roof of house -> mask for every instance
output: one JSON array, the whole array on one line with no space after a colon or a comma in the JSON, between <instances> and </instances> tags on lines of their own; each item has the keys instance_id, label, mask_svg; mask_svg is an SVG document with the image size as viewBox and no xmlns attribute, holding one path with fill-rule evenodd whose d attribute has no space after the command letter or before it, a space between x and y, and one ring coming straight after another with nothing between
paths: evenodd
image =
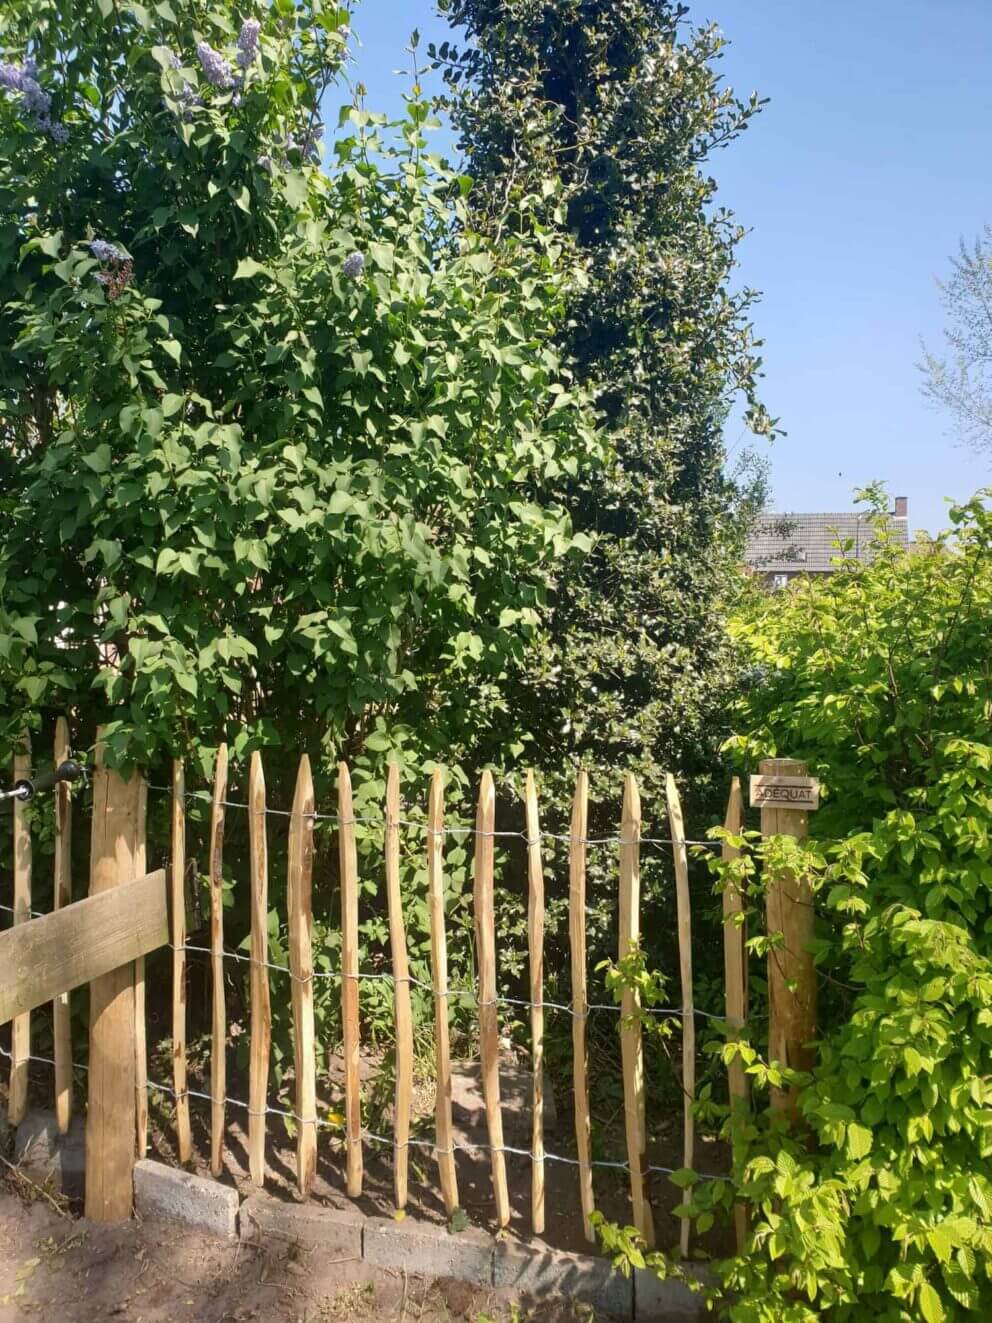
<instances>
[{"instance_id":1,"label":"roof of house","mask_svg":"<svg viewBox=\"0 0 992 1323\"><path fill-rule=\"evenodd\" d=\"M867 513L770 513L762 515L748 539L745 561L752 568L767 572L828 572L835 568L834 562L841 554L864 561L872 559L877 530ZM892 535L904 545L908 544L908 519L889 515ZM837 544L851 540L850 550L842 551Z\"/></svg>"}]
</instances>

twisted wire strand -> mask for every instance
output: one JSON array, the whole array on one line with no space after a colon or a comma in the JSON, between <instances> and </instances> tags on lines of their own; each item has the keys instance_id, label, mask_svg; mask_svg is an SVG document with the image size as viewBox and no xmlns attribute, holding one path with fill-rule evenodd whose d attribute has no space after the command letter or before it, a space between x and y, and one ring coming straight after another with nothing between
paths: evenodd
<instances>
[{"instance_id":1,"label":"twisted wire strand","mask_svg":"<svg viewBox=\"0 0 992 1323\"><path fill-rule=\"evenodd\" d=\"M461 834L492 838L513 838L522 840L526 845L533 845L545 840L588 845L602 845L611 844L622 846L637 844L678 846L689 845L713 849L720 848L720 841L641 836L637 838L625 839L618 835L598 837L574 837L570 834L541 831L533 837L520 830L480 831L470 824L449 824L437 829L430 828L424 820L397 818L396 826L420 830L429 836L442 836L450 834ZM385 828L386 824L385 816L353 816L342 820L339 814L313 812L302 816L314 821L334 822L340 826L369 825ZM205 790L185 791L184 798L212 805L215 801L210 792ZM221 798L215 803L226 808L250 810L250 804ZM292 811L265 806L265 816L292 817ZM172 787L149 784L147 788L152 791L172 794Z\"/></svg>"},{"instance_id":2,"label":"twisted wire strand","mask_svg":"<svg viewBox=\"0 0 992 1323\"><path fill-rule=\"evenodd\" d=\"M361 1139L389 1147L394 1150L414 1148L428 1151L437 1156L447 1156L457 1153L496 1152L528 1158L536 1162L547 1161L576 1167L580 1165L578 1159L546 1151L538 1156L528 1149L505 1145L495 1146L481 1142L454 1143L450 1148L444 1148L429 1140L409 1139L401 1143L390 1137L377 1134L363 1127ZM304 1118L292 1110L269 1104L261 1111L252 1109L249 1103L230 1095L217 1100L210 1093L188 1088L181 1094L165 1083L149 1079L146 1088L175 1098L186 1097L213 1103L218 1101L243 1110L250 1116L271 1115L293 1120L297 1125L312 1125L318 1129L337 1130L336 1123L318 1117ZM589 1165L598 1168L630 1172L629 1162L592 1159ZM646 1173L673 1175L678 1169L656 1165L644 1167ZM19 1060L55 1066L53 1059L31 1055ZM710 1174L695 1173L698 1180L720 1181L727 1178ZM13 1061L12 1053L0 1045L0 1056ZM88 1067L78 1064L74 1068L85 1073Z\"/></svg>"}]
</instances>

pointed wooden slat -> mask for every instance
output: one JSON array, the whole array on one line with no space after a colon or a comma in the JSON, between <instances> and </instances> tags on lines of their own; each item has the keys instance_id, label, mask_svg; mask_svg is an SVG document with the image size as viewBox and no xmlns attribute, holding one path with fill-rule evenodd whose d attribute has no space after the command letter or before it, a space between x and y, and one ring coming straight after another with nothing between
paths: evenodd
<instances>
[{"instance_id":1,"label":"pointed wooden slat","mask_svg":"<svg viewBox=\"0 0 992 1323\"><path fill-rule=\"evenodd\" d=\"M223 888L223 846L228 770L228 748L226 743L219 746L215 767L209 848L209 882L211 917L212 1019L211 1082L211 1173L216 1176L222 1172L225 1116L226 1072L226 1008L224 979Z\"/></svg>"},{"instance_id":2,"label":"pointed wooden slat","mask_svg":"<svg viewBox=\"0 0 992 1323\"><path fill-rule=\"evenodd\" d=\"M747 987L746 922L743 918L744 898L736 886L728 882L723 891L723 921L726 1011L730 1041L739 1035L747 1020ZM728 1065L728 1088L732 1117L732 1145L739 1149L741 1141L738 1131L749 1105L749 1085L743 1062L736 1056ZM743 801L739 778L733 777L725 821L725 830L735 836L741 833L743 822ZM738 1252L742 1254L746 1245L748 1230L747 1205L739 1201L734 1208L735 1233ZM724 841L722 848L722 861L729 863L739 856L740 850Z\"/></svg>"},{"instance_id":3,"label":"pointed wooden slat","mask_svg":"<svg viewBox=\"0 0 992 1323\"><path fill-rule=\"evenodd\" d=\"M26 802L16 798L13 802L13 867L14 871L13 922L15 926L30 920L32 899L32 854L30 830ZM15 1017L12 1023L11 1054L11 1068L8 1101L8 1121L13 1126L19 1125L26 1114L29 1062L31 1051L31 1021L30 1011ZM13 762L13 781L32 777L30 736L25 732L21 737Z\"/></svg>"},{"instance_id":4,"label":"pointed wooden slat","mask_svg":"<svg viewBox=\"0 0 992 1323\"><path fill-rule=\"evenodd\" d=\"M173 1085L176 1097L176 1124L179 1161L184 1164L192 1159L192 1142L188 1094L186 1050L186 919L184 884L186 853L185 782L183 759L175 759L172 770L171 842L170 880L173 954Z\"/></svg>"},{"instance_id":5,"label":"pointed wooden slat","mask_svg":"<svg viewBox=\"0 0 992 1323\"><path fill-rule=\"evenodd\" d=\"M446 1212L451 1215L458 1206L458 1188L453 1143L451 1070L449 1040L449 1004L443 880L444 831L443 827L444 809L443 770L437 767L432 774L428 812L428 896L431 942L431 961L434 996L436 1068L437 1080L435 1114L437 1163Z\"/></svg>"},{"instance_id":6,"label":"pointed wooden slat","mask_svg":"<svg viewBox=\"0 0 992 1323\"><path fill-rule=\"evenodd\" d=\"M347 766L343 761L339 766L338 799L342 927L342 977L341 984L345 1089L347 1189L350 1198L361 1196L363 1184L363 1161L361 1129L359 999L358 873L351 777Z\"/></svg>"},{"instance_id":7,"label":"pointed wooden slat","mask_svg":"<svg viewBox=\"0 0 992 1323\"><path fill-rule=\"evenodd\" d=\"M543 1046L544 1024L543 997L543 959L545 912L544 880L541 853L538 802L533 772L528 770L525 787L525 807L528 865L528 936L531 1014L532 1060L532 1223L534 1234L542 1235L545 1227L545 1188L543 1114Z\"/></svg>"},{"instance_id":8,"label":"pointed wooden slat","mask_svg":"<svg viewBox=\"0 0 992 1323\"><path fill-rule=\"evenodd\" d=\"M89 988L89 1059L86 1128L86 1217L98 1222L117 1221L131 1216L136 1123L135 1110L135 1034L133 965L124 965L93 980ZM147 786L138 772L127 781L105 766L102 730L98 730L93 780L89 895L95 896L136 878L139 841L143 845Z\"/></svg>"},{"instance_id":9,"label":"pointed wooden slat","mask_svg":"<svg viewBox=\"0 0 992 1323\"><path fill-rule=\"evenodd\" d=\"M298 1186L302 1195L309 1194L316 1172L317 1148L316 1076L312 947L312 878L315 798L309 758L304 753L300 762L290 821L288 855L289 958L291 974L296 1090Z\"/></svg>"},{"instance_id":10,"label":"pointed wooden slat","mask_svg":"<svg viewBox=\"0 0 992 1323\"><path fill-rule=\"evenodd\" d=\"M271 1040L271 1010L268 968L269 953L268 906L268 864L266 818L266 790L261 755L255 750L250 761L248 798L251 888L250 975L250 998L249 1159L250 1180L258 1187L264 1187L265 1171L266 1117Z\"/></svg>"},{"instance_id":11,"label":"pointed wooden slat","mask_svg":"<svg viewBox=\"0 0 992 1323\"><path fill-rule=\"evenodd\" d=\"M588 777L585 770L580 770L577 776L572 808L569 848L569 924L572 1000L573 1082L575 1127L581 1202L585 1239L595 1244L595 1234L590 1217L595 1208L591 1164L591 1130L589 1098L587 1035L588 1009L585 905L588 810Z\"/></svg>"},{"instance_id":12,"label":"pointed wooden slat","mask_svg":"<svg viewBox=\"0 0 992 1323\"><path fill-rule=\"evenodd\" d=\"M385 864L391 950L394 986L395 1058L394 1134L394 1187L396 1208L401 1211L405 1209L407 1201L410 1126L412 1101L414 1048L408 959L400 884L399 859L400 780L398 764L390 763L387 775L385 822Z\"/></svg>"},{"instance_id":13,"label":"pointed wooden slat","mask_svg":"<svg viewBox=\"0 0 992 1323\"><path fill-rule=\"evenodd\" d=\"M682 1078L684 1125L683 1166L691 1170L695 1167L694 1119L695 1089L695 1019L692 966L691 915L684 819L680 799L674 777L666 774L666 795L674 859L680 976L682 1000ZM685 1217L680 1220L680 1250L683 1258L688 1258L691 1227L690 1219ZM683 1197L687 1202L691 1196L691 1187L687 1187Z\"/></svg>"},{"instance_id":14,"label":"pointed wooden slat","mask_svg":"<svg viewBox=\"0 0 992 1323\"><path fill-rule=\"evenodd\" d=\"M625 1122L634 1224L649 1249L654 1247L654 1225L646 1185L646 1136L645 1091L641 1024L636 1017L640 999L634 989L626 988L623 993L621 1008L621 1041ZM623 960L639 942L640 859L641 813L639 793L635 777L628 773L625 779L620 840L619 959Z\"/></svg>"},{"instance_id":15,"label":"pointed wooden slat","mask_svg":"<svg viewBox=\"0 0 992 1323\"><path fill-rule=\"evenodd\" d=\"M479 993L478 1008L482 1081L487 1121L497 1225L501 1229L508 1225L510 1217L501 1108L498 1058L499 1046L495 946L494 875L495 792L491 774L488 770L482 776L477 812L474 869L474 901Z\"/></svg>"},{"instance_id":16,"label":"pointed wooden slat","mask_svg":"<svg viewBox=\"0 0 992 1323\"><path fill-rule=\"evenodd\" d=\"M135 1111L137 1156L142 1160L147 1156L148 1142L148 1085L145 956L140 954L134 961L135 1067ZM139 876L144 876L147 870L146 825L143 812L138 828L135 841L135 868Z\"/></svg>"},{"instance_id":17,"label":"pointed wooden slat","mask_svg":"<svg viewBox=\"0 0 992 1323\"><path fill-rule=\"evenodd\" d=\"M71 1029L69 992L64 992L53 1000L53 1032L56 1122L60 1133L67 1133L71 1123L73 1096ZM55 823L53 908L57 910L69 905L72 900L71 851L72 802L69 783L59 782L55 789ZM59 717L56 723L53 759L56 768L69 758L71 753L68 724L64 717Z\"/></svg>"}]
</instances>

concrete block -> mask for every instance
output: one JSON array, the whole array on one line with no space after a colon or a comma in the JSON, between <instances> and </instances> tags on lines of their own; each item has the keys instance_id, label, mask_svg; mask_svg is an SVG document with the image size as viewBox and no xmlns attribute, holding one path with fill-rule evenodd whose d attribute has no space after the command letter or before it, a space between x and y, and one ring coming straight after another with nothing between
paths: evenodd
<instances>
[{"instance_id":1,"label":"concrete block","mask_svg":"<svg viewBox=\"0 0 992 1323\"><path fill-rule=\"evenodd\" d=\"M155 1161L139 1160L134 1167L135 1210L140 1217L148 1219L171 1218L202 1228L216 1235L229 1238L237 1236L239 1200L237 1191L212 1179L199 1177Z\"/></svg>"},{"instance_id":2,"label":"concrete block","mask_svg":"<svg viewBox=\"0 0 992 1323\"><path fill-rule=\"evenodd\" d=\"M633 1315L633 1287L631 1278L619 1273L607 1259L506 1242L498 1245L495 1254L493 1283L497 1287L509 1287L537 1297L560 1296L591 1304L598 1315L603 1313L627 1320Z\"/></svg>"},{"instance_id":3,"label":"concrete block","mask_svg":"<svg viewBox=\"0 0 992 1323\"><path fill-rule=\"evenodd\" d=\"M675 1278L662 1280L648 1270L636 1269L634 1273L634 1315L638 1323L694 1323L712 1316L707 1312L705 1290L694 1292L683 1282ZM690 1266L687 1270L704 1288L710 1283L710 1276L702 1269Z\"/></svg>"},{"instance_id":4,"label":"concrete block","mask_svg":"<svg viewBox=\"0 0 992 1323\"><path fill-rule=\"evenodd\" d=\"M487 1233L473 1227L453 1234L446 1226L385 1218L369 1218L365 1223L364 1244L364 1257L369 1264L431 1277L452 1277L481 1286L491 1286L493 1281L493 1262L495 1243Z\"/></svg>"},{"instance_id":5,"label":"concrete block","mask_svg":"<svg viewBox=\"0 0 992 1323\"><path fill-rule=\"evenodd\" d=\"M363 1252L363 1234L366 1218L358 1211L331 1209L320 1205L288 1203L259 1192L243 1201L240 1212L240 1232L243 1240L269 1245L280 1243L298 1245L340 1258L351 1257L361 1259Z\"/></svg>"},{"instance_id":6,"label":"concrete block","mask_svg":"<svg viewBox=\"0 0 992 1323\"><path fill-rule=\"evenodd\" d=\"M67 1135L59 1134L54 1111L31 1111L17 1128L14 1144L14 1161L31 1180L61 1193L72 1199L82 1199L85 1193L85 1128L82 1116L73 1116Z\"/></svg>"}]
</instances>

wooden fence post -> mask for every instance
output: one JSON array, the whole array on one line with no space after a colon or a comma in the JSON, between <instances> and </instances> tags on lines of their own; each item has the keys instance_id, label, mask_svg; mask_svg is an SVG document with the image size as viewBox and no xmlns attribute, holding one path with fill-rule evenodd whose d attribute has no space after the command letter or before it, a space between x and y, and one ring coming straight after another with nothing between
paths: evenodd
<instances>
[{"instance_id":1,"label":"wooden fence post","mask_svg":"<svg viewBox=\"0 0 992 1323\"><path fill-rule=\"evenodd\" d=\"M73 1093L70 1010L69 993L63 993L53 1001L53 1046L55 1082L55 1105L58 1128L63 1135L68 1132L71 1121ZM71 857L71 822L72 804L69 785L61 781L55 788L55 843L53 893L53 909L61 909L72 902ZM70 757L71 750L67 720L60 716L55 725L54 764L56 768Z\"/></svg>"},{"instance_id":2,"label":"wooden fence post","mask_svg":"<svg viewBox=\"0 0 992 1323\"><path fill-rule=\"evenodd\" d=\"M251 889L250 976L249 1166L252 1183L261 1189L265 1181L265 1148L269 1070L271 1050L271 1006L268 970L269 956L268 911L268 862L266 814L266 789L261 754L257 749L251 756L248 793Z\"/></svg>"},{"instance_id":3,"label":"wooden fence post","mask_svg":"<svg viewBox=\"0 0 992 1323\"><path fill-rule=\"evenodd\" d=\"M622 993L620 1029L625 1123L634 1224L648 1249L653 1249L655 1244L653 1217L648 1194L646 1144L646 1102L641 1022L637 1017L640 1007L639 992L626 987ZM641 810L638 786L633 773L625 776L619 854L619 941L618 960L625 960L640 944L640 866Z\"/></svg>"},{"instance_id":4,"label":"wooden fence post","mask_svg":"<svg viewBox=\"0 0 992 1323\"><path fill-rule=\"evenodd\" d=\"M669 773L666 777L666 795L673 851L675 877L682 1008L682 1075L684 1131L683 1164L688 1169L695 1168L695 1148L694 1109L696 1090L696 1048L692 961L691 913L686 836L681 802L674 777ZM680 1229L680 1252L682 1258L689 1258L691 1219L682 1217ZM682 1195L685 1202L691 1201L692 1187L687 1187Z\"/></svg>"},{"instance_id":5,"label":"wooden fence post","mask_svg":"<svg viewBox=\"0 0 992 1323\"><path fill-rule=\"evenodd\" d=\"M297 1168L299 1190L304 1197L309 1193L316 1173L317 1155L317 1119L312 940L312 885L315 796L309 758L305 753L300 760L289 828L287 894L295 1072L296 1080Z\"/></svg>"},{"instance_id":6,"label":"wooden fence post","mask_svg":"<svg viewBox=\"0 0 992 1323\"><path fill-rule=\"evenodd\" d=\"M103 1222L125 1219L131 1215L136 1126L135 1065L135 990L133 966L124 966L93 981L90 986L90 1035L86 1145L86 1217ZM90 895L98 894L139 877L137 863L144 850L146 782L136 771L127 782L104 765L102 732L98 731L93 786Z\"/></svg>"},{"instance_id":7,"label":"wooden fence post","mask_svg":"<svg viewBox=\"0 0 992 1323\"><path fill-rule=\"evenodd\" d=\"M528 871L528 936L531 1014L532 1058L532 1224L535 1235L543 1234L545 1227L545 1190L543 1112L544 1104L543 1077L543 1039L544 1035L543 978L545 911L545 899L538 803L533 771L527 771L525 787L525 801Z\"/></svg>"},{"instance_id":8,"label":"wooden fence post","mask_svg":"<svg viewBox=\"0 0 992 1323\"><path fill-rule=\"evenodd\" d=\"M438 767L433 772L429 794L427 847L428 853L428 898L431 936L431 963L434 998L437 1084L436 1095L436 1151L440 1181L446 1211L450 1216L459 1205L452 1122L450 1052L449 1047L449 999L443 877L444 849L444 804L443 771Z\"/></svg>"},{"instance_id":9,"label":"wooden fence post","mask_svg":"<svg viewBox=\"0 0 992 1323\"><path fill-rule=\"evenodd\" d=\"M734 884L726 883L722 896L726 1011L728 1028L732 1036L737 1037L747 1021L747 927L743 917L745 898ZM732 1118L732 1143L739 1146L738 1129L749 1104L749 1083L741 1057L737 1057L728 1065L728 1087ZM733 777L725 821L725 831L738 836L743 829L743 802L739 778ZM748 1227L747 1204L736 1203L734 1212L737 1252L742 1253L746 1243ZM721 852L723 861L728 863L740 856L740 850L724 841Z\"/></svg>"},{"instance_id":10,"label":"wooden fence post","mask_svg":"<svg viewBox=\"0 0 992 1323\"><path fill-rule=\"evenodd\" d=\"M814 910L809 879L784 872L766 879L767 933L783 933L782 943L770 949L768 963L769 1012L769 1060L800 1070L812 1069L815 1058L811 1044L816 1032L816 979L813 957L808 948L813 935ZM761 836L786 835L801 841L808 833L808 815L806 810L765 804L761 808ZM807 776L807 763L788 759L766 759L759 764L760 775L799 777ZM772 1108L794 1109L796 1090L771 1089Z\"/></svg>"},{"instance_id":11,"label":"wooden fence post","mask_svg":"<svg viewBox=\"0 0 992 1323\"><path fill-rule=\"evenodd\" d=\"M14 926L27 922L31 916L32 892L32 854L30 829L26 816L26 803L16 798L13 802ZM29 1011L15 1017L12 1024L11 1051L11 1069L8 1102L8 1120L13 1127L20 1124L26 1113L29 1060L31 1052L31 1020ZM13 761L14 782L31 777L31 748L29 735L25 731Z\"/></svg>"},{"instance_id":12,"label":"wooden fence post","mask_svg":"<svg viewBox=\"0 0 992 1323\"><path fill-rule=\"evenodd\" d=\"M571 971L574 1116L581 1204L585 1239L595 1244L595 1232L590 1219L595 1207L591 1162L591 1127L589 1101L587 1029L588 1015L586 928L586 879L588 812L588 774L583 768L577 774L572 807L569 844L569 928Z\"/></svg>"},{"instance_id":13,"label":"wooden fence post","mask_svg":"<svg viewBox=\"0 0 992 1323\"><path fill-rule=\"evenodd\" d=\"M192 1141L187 1078L186 1039L186 937L185 878L186 856L185 779L183 759L174 759L172 766L171 844L170 883L173 956L173 998L172 1007L173 1029L173 1085L176 1098L176 1124L179 1162L185 1165L192 1158Z\"/></svg>"}]
</instances>

